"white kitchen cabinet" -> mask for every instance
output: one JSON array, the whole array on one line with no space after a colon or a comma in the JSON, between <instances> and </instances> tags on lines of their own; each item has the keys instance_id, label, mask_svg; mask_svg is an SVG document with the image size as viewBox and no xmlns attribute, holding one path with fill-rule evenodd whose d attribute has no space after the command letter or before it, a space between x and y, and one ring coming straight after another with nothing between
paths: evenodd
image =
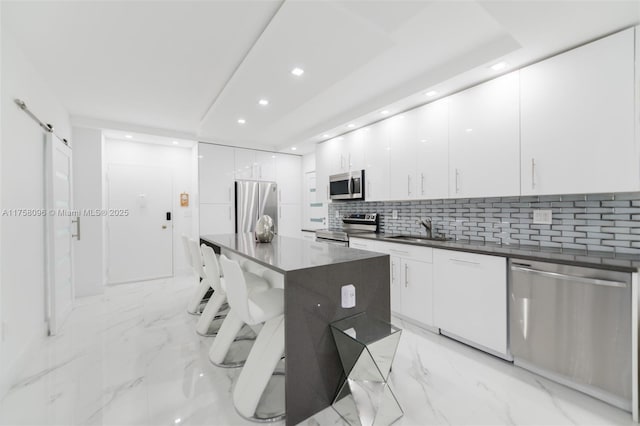
<instances>
[{"instance_id":1,"label":"white kitchen cabinet","mask_svg":"<svg viewBox=\"0 0 640 426\"><path fill-rule=\"evenodd\" d=\"M383 121L368 127L369 130L364 137L366 146L364 153L365 187L365 201L384 201L389 199L389 152L391 148L387 139Z\"/></svg>"},{"instance_id":2,"label":"white kitchen cabinet","mask_svg":"<svg viewBox=\"0 0 640 426\"><path fill-rule=\"evenodd\" d=\"M449 163L449 196L453 198L466 197L480 197L520 195L519 114L519 72L512 72L449 97L449 149L450 154Z\"/></svg>"},{"instance_id":3,"label":"white kitchen cabinet","mask_svg":"<svg viewBox=\"0 0 640 426\"><path fill-rule=\"evenodd\" d=\"M200 203L234 204L234 149L229 147L203 143L198 144L199 164L198 170L199 176L199 195Z\"/></svg>"},{"instance_id":4,"label":"white kitchen cabinet","mask_svg":"<svg viewBox=\"0 0 640 426\"><path fill-rule=\"evenodd\" d=\"M507 336L507 279L506 258L465 252L435 249L433 256L434 308L433 317L435 326L440 328L443 333L499 355L508 359Z\"/></svg>"},{"instance_id":5,"label":"white kitchen cabinet","mask_svg":"<svg viewBox=\"0 0 640 426\"><path fill-rule=\"evenodd\" d=\"M301 157L292 155L278 154L275 159L276 169L276 175L275 180L278 186L278 201L282 204L301 204L302 192L302 168Z\"/></svg>"},{"instance_id":6,"label":"white kitchen cabinet","mask_svg":"<svg viewBox=\"0 0 640 426\"><path fill-rule=\"evenodd\" d=\"M370 240L359 238L350 238L349 247L390 254L390 288L391 310L394 314L429 327L433 327L433 273L432 269L433 255L433 248Z\"/></svg>"},{"instance_id":7,"label":"white kitchen cabinet","mask_svg":"<svg viewBox=\"0 0 640 426\"><path fill-rule=\"evenodd\" d=\"M449 194L449 130L448 126L449 106L447 99L439 100L416 109L415 118L417 125L413 148L410 153L416 162L413 180L415 186L411 198L424 199L432 199L447 198Z\"/></svg>"},{"instance_id":8,"label":"white kitchen cabinet","mask_svg":"<svg viewBox=\"0 0 640 426\"><path fill-rule=\"evenodd\" d=\"M317 202L329 202L329 176L338 172L337 171L339 166L339 147L340 141L338 138L334 138L319 144L316 147L316 198Z\"/></svg>"},{"instance_id":9,"label":"white kitchen cabinet","mask_svg":"<svg viewBox=\"0 0 640 426\"><path fill-rule=\"evenodd\" d=\"M235 178L245 180L251 180L255 179L254 174L256 164L255 163L255 154L253 150L245 149L235 149Z\"/></svg>"},{"instance_id":10,"label":"white kitchen cabinet","mask_svg":"<svg viewBox=\"0 0 640 426\"><path fill-rule=\"evenodd\" d=\"M235 233L235 221L234 208L232 204L215 204L201 203L200 206L199 216L200 226L200 235L215 234L224 234Z\"/></svg>"},{"instance_id":11,"label":"white kitchen cabinet","mask_svg":"<svg viewBox=\"0 0 640 426\"><path fill-rule=\"evenodd\" d=\"M638 160L638 146L634 137L634 85L634 29L632 28L521 69L521 159L522 163L521 186L522 194L557 194L635 191L639 189L640 164Z\"/></svg>"},{"instance_id":12,"label":"white kitchen cabinet","mask_svg":"<svg viewBox=\"0 0 640 426\"><path fill-rule=\"evenodd\" d=\"M254 151L255 158L254 163L255 167L254 172L254 179L262 181L276 181L276 159L277 155L275 153L262 151ZM298 181L299 179L299 172L298 174Z\"/></svg>"},{"instance_id":13,"label":"white kitchen cabinet","mask_svg":"<svg viewBox=\"0 0 640 426\"><path fill-rule=\"evenodd\" d=\"M415 172L416 162L416 155L417 115L416 109L408 112L389 118L381 123L382 128L389 145L390 150L388 151L389 165L389 199L394 200L402 200L415 198L416 192Z\"/></svg>"},{"instance_id":14,"label":"white kitchen cabinet","mask_svg":"<svg viewBox=\"0 0 640 426\"><path fill-rule=\"evenodd\" d=\"M278 234L282 236L295 237L299 237L301 228L301 216L302 212L301 205L297 204L280 204L278 207Z\"/></svg>"},{"instance_id":15,"label":"white kitchen cabinet","mask_svg":"<svg viewBox=\"0 0 640 426\"><path fill-rule=\"evenodd\" d=\"M346 163L348 167L346 171L356 171L363 170L365 167L364 153L367 146L368 133L370 132L370 128L362 128L348 134L346 139L346 143L342 153L347 159Z\"/></svg>"}]
</instances>

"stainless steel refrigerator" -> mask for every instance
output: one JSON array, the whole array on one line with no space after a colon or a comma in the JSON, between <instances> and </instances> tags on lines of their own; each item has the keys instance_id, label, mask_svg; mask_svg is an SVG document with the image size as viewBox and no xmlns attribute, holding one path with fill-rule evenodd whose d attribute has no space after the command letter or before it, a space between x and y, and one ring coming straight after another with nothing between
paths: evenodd
<instances>
[{"instance_id":1,"label":"stainless steel refrigerator","mask_svg":"<svg viewBox=\"0 0 640 426\"><path fill-rule=\"evenodd\" d=\"M236 233L249 232L254 232L257 220L263 215L268 215L273 219L274 227L274 232L278 233L278 211L277 184L273 182L243 181L235 181L235 188L236 212Z\"/></svg>"}]
</instances>

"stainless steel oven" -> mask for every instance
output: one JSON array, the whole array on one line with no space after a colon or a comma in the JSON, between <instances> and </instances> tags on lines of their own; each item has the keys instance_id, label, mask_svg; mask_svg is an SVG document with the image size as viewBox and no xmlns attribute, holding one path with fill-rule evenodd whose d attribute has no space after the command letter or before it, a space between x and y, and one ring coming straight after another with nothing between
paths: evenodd
<instances>
[{"instance_id":1,"label":"stainless steel oven","mask_svg":"<svg viewBox=\"0 0 640 426\"><path fill-rule=\"evenodd\" d=\"M335 200L365 200L365 195L364 190L365 186L364 181L364 170L333 175L329 177L329 183L330 199Z\"/></svg>"}]
</instances>

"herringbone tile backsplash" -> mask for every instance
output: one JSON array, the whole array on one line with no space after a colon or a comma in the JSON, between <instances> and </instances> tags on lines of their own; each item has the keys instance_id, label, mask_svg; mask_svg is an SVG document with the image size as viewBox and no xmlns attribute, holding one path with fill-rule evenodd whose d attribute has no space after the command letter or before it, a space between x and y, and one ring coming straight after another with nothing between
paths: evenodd
<instances>
[{"instance_id":1,"label":"herringbone tile backsplash","mask_svg":"<svg viewBox=\"0 0 640 426\"><path fill-rule=\"evenodd\" d=\"M517 244L530 246L640 254L640 192L629 193L572 195L533 196L490 198L372 202L349 201L329 203L329 224L331 228L341 228L342 222L334 216L337 210L340 216L355 213L371 213L376 212L380 214L380 232L398 234L425 235L425 229L418 223L418 219L429 217L433 223L434 232L441 233L460 241L479 241L502 244ZM551 225L533 224L533 211L537 209L551 209L553 221ZM397 210L398 218L392 219L392 210Z\"/></svg>"}]
</instances>

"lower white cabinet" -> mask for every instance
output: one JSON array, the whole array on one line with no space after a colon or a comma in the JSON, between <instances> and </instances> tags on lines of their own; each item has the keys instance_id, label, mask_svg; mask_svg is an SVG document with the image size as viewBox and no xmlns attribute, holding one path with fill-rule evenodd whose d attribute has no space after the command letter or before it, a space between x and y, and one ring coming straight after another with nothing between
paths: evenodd
<instances>
[{"instance_id":1,"label":"lower white cabinet","mask_svg":"<svg viewBox=\"0 0 640 426\"><path fill-rule=\"evenodd\" d=\"M315 237L315 232L307 231L301 231L301 238L310 241L315 242L316 236Z\"/></svg>"},{"instance_id":2,"label":"lower white cabinet","mask_svg":"<svg viewBox=\"0 0 640 426\"><path fill-rule=\"evenodd\" d=\"M506 258L465 252L434 249L434 323L445 334L449 334L462 339L467 343L478 345L483 349L488 349L497 354L508 357L507 335L507 281Z\"/></svg>"},{"instance_id":3,"label":"lower white cabinet","mask_svg":"<svg viewBox=\"0 0 640 426\"><path fill-rule=\"evenodd\" d=\"M278 208L279 212L278 213L277 231L280 236L295 237L299 237L301 226L301 205L297 204L281 204Z\"/></svg>"}]
</instances>

